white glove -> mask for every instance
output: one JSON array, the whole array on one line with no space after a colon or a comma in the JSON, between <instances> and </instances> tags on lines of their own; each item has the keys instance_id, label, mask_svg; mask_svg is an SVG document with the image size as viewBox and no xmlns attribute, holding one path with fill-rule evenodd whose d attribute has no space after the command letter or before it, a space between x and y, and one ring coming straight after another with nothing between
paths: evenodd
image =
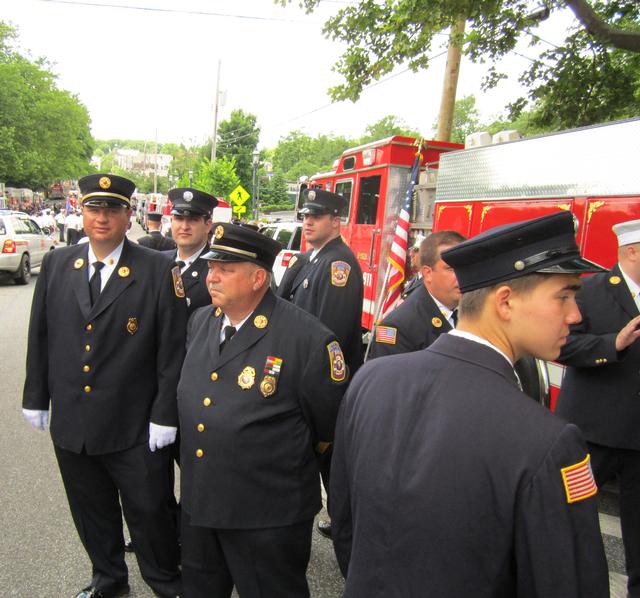
<instances>
[{"instance_id":1,"label":"white glove","mask_svg":"<svg viewBox=\"0 0 640 598\"><path fill-rule=\"evenodd\" d=\"M173 427L160 425L150 422L149 427L149 448L153 453L157 449L163 448L175 442L177 431L177 427Z\"/></svg>"},{"instance_id":2,"label":"white glove","mask_svg":"<svg viewBox=\"0 0 640 598\"><path fill-rule=\"evenodd\" d=\"M47 428L49 420L49 410L39 410L23 409L22 411L25 418L31 425L37 429L41 430L45 430Z\"/></svg>"}]
</instances>

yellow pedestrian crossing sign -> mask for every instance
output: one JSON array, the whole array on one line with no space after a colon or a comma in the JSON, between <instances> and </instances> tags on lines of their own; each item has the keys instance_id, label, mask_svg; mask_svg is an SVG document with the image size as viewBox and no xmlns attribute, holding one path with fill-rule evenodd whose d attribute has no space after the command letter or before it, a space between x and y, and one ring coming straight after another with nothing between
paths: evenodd
<instances>
[{"instance_id":1,"label":"yellow pedestrian crossing sign","mask_svg":"<svg viewBox=\"0 0 640 598\"><path fill-rule=\"evenodd\" d=\"M240 184L229 194L230 201L236 206L243 206L251 196Z\"/></svg>"}]
</instances>

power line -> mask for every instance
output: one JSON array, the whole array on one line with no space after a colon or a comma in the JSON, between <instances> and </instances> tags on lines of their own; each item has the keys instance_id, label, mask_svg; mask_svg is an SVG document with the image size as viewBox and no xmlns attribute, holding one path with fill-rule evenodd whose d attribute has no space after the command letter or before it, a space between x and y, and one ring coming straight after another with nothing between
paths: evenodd
<instances>
[{"instance_id":1,"label":"power line","mask_svg":"<svg viewBox=\"0 0 640 598\"><path fill-rule=\"evenodd\" d=\"M195 10L173 9L153 7L135 6L119 4L99 3L94 3L78 0L38 0L36 1L56 4L73 5L97 8L111 8L149 12L195 15L200 16L209 16L258 21L262 21L312 24L316 25L320 22L307 19L303 20L285 18L269 17L263 17L254 15L234 14Z\"/></svg>"}]
</instances>

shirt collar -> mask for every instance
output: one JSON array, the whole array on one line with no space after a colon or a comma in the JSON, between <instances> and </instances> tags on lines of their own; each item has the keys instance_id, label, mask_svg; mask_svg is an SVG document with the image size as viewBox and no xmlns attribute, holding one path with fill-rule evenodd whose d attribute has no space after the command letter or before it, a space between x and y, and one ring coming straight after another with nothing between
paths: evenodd
<instances>
[{"instance_id":1,"label":"shirt collar","mask_svg":"<svg viewBox=\"0 0 640 598\"><path fill-rule=\"evenodd\" d=\"M184 269L187 269L199 256L202 251L206 246L206 242L193 254L189 256L185 259L180 258L178 250L176 253L176 261L183 261L185 264Z\"/></svg>"},{"instance_id":2,"label":"shirt collar","mask_svg":"<svg viewBox=\"0 0 640 598\"><path fill-rule=\"evenodd\" d=\"M453 310L450 309L443 304L435 297L430 293L429 294L435 303L438 308L447 320L449 320L451 316Z\"/></svg>"},{"instance_id":3,"label":"shirt collar","mask_svg":"<svg viewBox=\"0 0 640 598\"><path fill-rule=\"evenodd\" d=\"M459 330L460 329L455 329L448 332L449 334L479 343L492 349L497 352L505 358L511 367L513 367L513 364L511 360L507 355L486 339L485 339L467 331Z\"/></svg>"},{"instance_id":4,"label":"shirt collar","mask_svg":"<svg viewBox=\"0 0 640 598\"><path fill-rule=\"evenodd\" d=\"M620 265L619 266L620 270L627 285L634 299L640 296L640 286L632 280L630 276L629 277Z\"/></svg>"},{"instance_id":5,"label":"shirt collar","mask_svg":"<svg viewBox=\"0 0 640 598\"><path fill-rule=\"evenodd\" d=\"M108 255L104 259L100 260L105 264L105 268L109 268L113 269L118 262L120 258L123 249L124 243L124 238L119 245ZM90 242L89 241L88 256L88 260L91 265L98 260L94 252Z\"/></svg>"}]
</instances>

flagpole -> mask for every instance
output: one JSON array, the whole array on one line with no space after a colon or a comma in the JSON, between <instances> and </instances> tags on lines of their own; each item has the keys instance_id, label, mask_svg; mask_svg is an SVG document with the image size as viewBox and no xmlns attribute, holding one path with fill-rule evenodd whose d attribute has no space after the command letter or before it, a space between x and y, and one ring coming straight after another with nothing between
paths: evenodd
<instances>
[{"instance_id":1,"label":"flagpole","mask_svg":"<svg viewBox=\"0 0 640 598\"><path fill-rule=\"evenodd\" d=\"M364 359L366 361L378 325L378 321L382 314L389 292L387 288L388 281L390 277L391 268L392 264L389 258L382 287L382 292L377 305L374 311L374 319L370 337L366 349ZM419 179L420 164L422 157L422 148L425 141L421 138L415 141L414 145L417 146L416 156L416 160L418 160L416 176L415 180L412 180L413 174L413 168L407 187L407 194L410 192L413 197L414 188ZM412 204L412 197L409 201L409 210L408 214L409 220L411 215L410 205ZM406 276L403 267L403 280L406 280ZM400 217L403 207L401 206L398 218ZM407 231L407 245L408 243L408 229ZM416 164L412 167L416 169ZM406 260L406 250L404 259ZM399 284L403 284L401 280Z\"/></svg>"},{"instance_id":2,"label":"flagpole","mask_svg":"<svg viewBox=\"0 0 640 598\"><path fill-rule=\"evenodd\" d=\"M375 333L384 303L386 287L390 272L391 264L387 261L387 266L384 278L383 280L382 291L378 300L376 307L374 311L374 319L370 337L367 345L364 357L364 361L367 360L370 349Z\"/></svg>"}]
</instances>

